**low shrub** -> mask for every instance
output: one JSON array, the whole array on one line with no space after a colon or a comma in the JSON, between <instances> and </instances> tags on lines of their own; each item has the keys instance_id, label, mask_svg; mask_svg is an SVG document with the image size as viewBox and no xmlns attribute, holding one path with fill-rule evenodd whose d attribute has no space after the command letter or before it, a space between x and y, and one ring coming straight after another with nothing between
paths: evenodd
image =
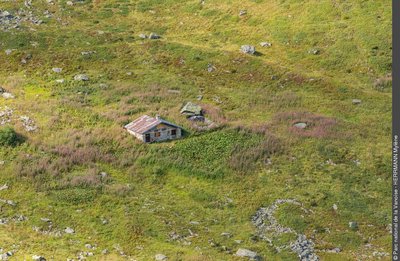
<instances>
[{"instance_id":1,"label":"low shrub","mask_svg":"<svg viewBox=\"0 0 400 261\"><path fill-rule=\"evenodd\" d=\"M14 146L18 145L21 141L21 140L20 136L16 133L14 129L10 127L5 127L1 129L0 130L0 146Z\"/></svg>"}]
</instances>

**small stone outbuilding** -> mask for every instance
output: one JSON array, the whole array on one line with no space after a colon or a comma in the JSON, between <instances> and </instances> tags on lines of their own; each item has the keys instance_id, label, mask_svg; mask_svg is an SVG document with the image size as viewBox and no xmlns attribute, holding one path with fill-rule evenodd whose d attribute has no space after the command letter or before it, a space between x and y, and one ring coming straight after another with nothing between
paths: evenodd
<instances>
[{"instance_id":1,"label":"small stone outbuilding","mask_svg":"<svg viewBox=\"0 0 400 261\"><path fill-rule=\"evenodd\" d=\"M140 140L146 143L156 142L176 139L181 138L182 134L182 128L174 124L163 119L158 116L154 118L146 115L144 115L128 124L123 127L130 133Z\"/></svg>"}]
</instances>

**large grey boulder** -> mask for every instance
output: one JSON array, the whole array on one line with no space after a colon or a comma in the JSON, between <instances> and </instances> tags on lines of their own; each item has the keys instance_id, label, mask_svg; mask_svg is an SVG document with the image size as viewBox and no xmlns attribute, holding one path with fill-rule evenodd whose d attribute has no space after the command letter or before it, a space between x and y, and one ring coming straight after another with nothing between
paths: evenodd
<instances>
[{"instance_id":1,"label":"large grey boulder","mask_svg":"<svg viewBox=\"0 0 400 261\"><path fill-rule=\"evenodd\" d=\"M188 117L197 116L201 116L202 114L202 110L201 106L198 105L191 102L189 102L184 105L185 106L181 109L180 113L187 116Z\"/></svg>"}]
</instances>

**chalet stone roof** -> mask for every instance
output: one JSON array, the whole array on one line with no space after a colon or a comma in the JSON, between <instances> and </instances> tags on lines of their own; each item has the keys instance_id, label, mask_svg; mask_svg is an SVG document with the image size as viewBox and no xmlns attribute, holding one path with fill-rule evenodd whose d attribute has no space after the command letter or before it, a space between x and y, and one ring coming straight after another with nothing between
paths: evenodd
<instances>
[{"instance_id":1,"label":"chalet stone roof","mask_svg":"<svg viewBox=\"0 0 400 261\"><path fill-rule=\"evenodd\" d=\"M156 126L160 124L164 124L172 126L178 128L182 128L178 126L165 120L158 117L154 118L147 115L144 115L139 118L124 126L124 128L131 131L136 133L143 134Z\"/></svg>"}]
</instances>

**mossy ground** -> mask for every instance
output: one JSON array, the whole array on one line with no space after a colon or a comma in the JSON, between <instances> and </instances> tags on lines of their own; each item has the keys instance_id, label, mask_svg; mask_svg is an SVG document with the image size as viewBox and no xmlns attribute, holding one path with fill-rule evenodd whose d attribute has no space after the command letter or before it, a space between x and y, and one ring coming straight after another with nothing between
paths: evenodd
<instances>
[{"instance_id":1,"label":"mossy ground","mask_svg":"<svg viewBox=\"0 0 400 261\"><path fill-rule=\"evenodd\" d=\"M27 133L16 119L10 125L25 138L25 142L17 146L0 147L1 172L0 185L6 183L11 187L0 192L0 198L15 200L17 207L2 206L0 218L20 214L29 217L27 221L0 226L0 247L6 250L19 245L14 260L21 260L39 254L56 261L76 257L86 243L99 245L92 260L124 260L114 248L118 245L127 254L139 260L152 260L155 254L163 253L173 260L234 260L239 259L208 243L212 240L235 251L240 247L254 250L269 260L297 260L296 254L286 251L278 253L263 241L253 242L250 237L256 232L250 218L259 207L268 205L280 198L295 198L313 211L306 215L294 206L283 206L276 216L281 223L313 238L317 249L341 247L340 254L318 253L322 260L355 260L363 254L373 256L366 244L373 244L373 250L390 252L391 236L385 228L391 222L390 161L391 102L390 84L377 90L373 82L384 77L391 71L391 7L389 1L298 1L294 0L254 1L196 1L158 0L95 1L80 1L69 7L63 0L51 6L45 1L33 2L33 12L39 16L47 9L54 14L41 25L23 24L20 30L0 33L0 85L15 95L15 99L0 99L0 107L9 106L19 115L27 115L36 121L40 131ZM188 131L186 139L153 145L141 144L123 130L121 126L140 115L157 113L182 126ZM178 113L184 101L194 101L198 95L203 95L202 105L207 108L209 117L222 125L218 129L202 133L194 130L189 122ZM74 227L76 234L57 237L34 232L32 226L43 227L42 217L51 218L54 228ZM292 127L293 122L305 119L314 124L313 131L302 133ZM188 237L188 229L198 235L187 240L192 244L168 240L170 232ZM244 44L255 45L259 53L255 56L242 55L238 49ZM12 11L24 6L21 0L0 3L1 9ZM139 39L138 34L152 32L160 34L161 40ZM87 82L73 82L73 75L85 72L91 79ZM348 221L359 222L359 231L349 230ZM99 180L95 173L108 172L108 180ZM19 61L29 53L33 58L24 65ZM264 48L258 45L265 40L273 43L272 47ZM213 64L217 70L208 73L207 64ZM232 232L232 239L221 236L222 232ZM351 104L354 98L363 100L359 106ZM53 67L64 68L60 74L52 72ZM283 237L277 239L277 244L292 240ZM109 255L99 254L105 247L111 251ZM319 55L308 54L314 48L320 51ZM96 51L84 57L81 51ZM247 10L247 14L239 17L239 10ZM5 49L14 49L10 55L5 55ZM338 204L338 212L332 210L332 204ZM244 240L239 246L233 239ZM63 85L54 80L64 78ZM110 221L105 225L101 224L104 218ZM267 157L272 164L264 164Z\"/></svg>"}]
</instances>

